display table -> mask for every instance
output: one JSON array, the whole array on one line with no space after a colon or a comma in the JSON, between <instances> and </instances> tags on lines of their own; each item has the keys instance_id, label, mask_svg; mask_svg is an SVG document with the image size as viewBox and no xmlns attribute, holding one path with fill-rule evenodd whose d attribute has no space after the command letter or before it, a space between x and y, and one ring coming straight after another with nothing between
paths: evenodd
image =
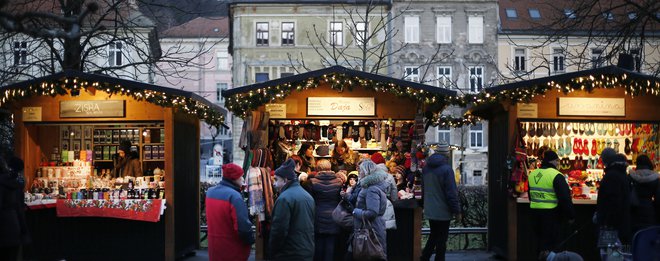
<instances>
[{"instance_id":1,"label":"display table","mask_svg":"<svg viewBox=\"0 0 660 261\"><path fill-rule=\"evenodd\" d=\"M33 210L48 208L55 208L56 206L56 199L43 199L41 200L36 200L26 203L28 209Z\"/></svg>"},{"instance_id":2,"label":"display table","mask_svg":"<svg viewBox=\"0 0 660 261\"><path fill-rule=\"evenodd\" d=\"M101 217L116 218L140 221L158 222L166 207L164 199L146 199L105 200L67 199L57 200L57 217Z\"/></svg>"}]
</instances>

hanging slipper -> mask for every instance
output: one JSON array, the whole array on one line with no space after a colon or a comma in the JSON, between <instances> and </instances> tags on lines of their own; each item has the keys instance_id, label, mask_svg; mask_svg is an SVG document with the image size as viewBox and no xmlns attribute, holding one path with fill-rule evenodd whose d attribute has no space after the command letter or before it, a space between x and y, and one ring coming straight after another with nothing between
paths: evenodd
<instances>
[{"instance_id":1,"label":"hanging slipper","mask_svg":"<svg viewBox=\"0 0 660 261\"><path fill-rule=\"evenodd\" d=\"M591 152L591 156L595 156L597 153L597 148L598 150L597 143L596 139L593 139L592 142Z\"/></svg>"},{"instance_id":2,"label":"hanging slipper","mask_svg":"<svg viewBox=\"0 0 660 261\"><path fill-rule=\"evenodd\" d=\"M626 137L624 147L624 151L626 155L630 155L632 151L631 150L631 141L628 137L627 139Z\"/></svg>"},{"instance_id":3,"label":"hanging slipper","mask_svg":"<svg viewBox=\"0 0 660 261\"><path fill-rule=\"evenodd\" d=\"M535 137L536 133L536 124L534 123L529 123L529 129L528 131L529 137Z\"/></svg>"},{"instance_id":4,"label":"hanging slipper","mask_svg":"<svg viewBox=\"0 0 660 261\"><path fill-rule=\"evenodd\" d=\"M557 133L556 123L552 122L554 123L550 123L551 126L549 134L552 137L554 137Z\"/></svg>"}]
</instances>

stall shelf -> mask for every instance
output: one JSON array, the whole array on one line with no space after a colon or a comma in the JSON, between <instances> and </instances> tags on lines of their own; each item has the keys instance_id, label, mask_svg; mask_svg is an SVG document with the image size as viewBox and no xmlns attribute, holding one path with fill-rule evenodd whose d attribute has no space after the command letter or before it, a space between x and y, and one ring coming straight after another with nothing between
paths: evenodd
<instances>
[{"instance_id":1,"label":"stall shelf","mask_svg":"<svg viewBox=\"0 0 660 261\"><path fill-rule=\"evenodd\" d=\"M471 110L472 114L489 120L489 191L488 244L490 249L508 260L532 260L537 258L537 244L534 239L528 199L520 198L525 196L525 186L517 186L512 174L519 166L517 161L522 154L534 159L538 154L537 149L543 145L543 139L549 139L548 146L556 150L566 143L568 136L574 145L579 138L582 144L575 151L559 150L567 162L578 163L575 167L563 167L588 172L587 164L594 169L602 169L595 160L604 147L617 148L614 141L618 141L619 151L627 155L631 164L638 153L646 153L657 161L659 156L657 130L660 114L654 113L660 110L660 79L614 66L592 69L502 85L486 89L486 93L481 96L485 102L477 103ZM591 219L595 211L597 191L584 189L584 194L573 200L577 216L574 227L563 227L562 240L568 238L562 249L575 251L586 260L599 260L596 244L596 228ZM638 144L637 151L626 151L626 139L634 140L638 138L646 140L644 147ZM628 131L626 126L641 127L652 133L641 138L639 133ZM562 129L564 136L555 133L560 125L565 127L571 124L571 134L566 134L567 128ZM577 234L568 239L569 231L578 230ZM572 132L573 123L578 127L578 132ZM558 137L564 137L564 144L558 142ZM537 128L530 134L530 125ZM609 125L608 132L602 129Z\"/></svg>"},{"instance_id":2,"label":"stall shelf","mask_svg":"<svg viewBox=\"0 0 660 261\"><path fill-rule=\"evenodd\" d=\"M199 119L218 126L222 126L225 112L218 106L195 94L186 91L77 71L65 71L56 74L0 87L3 98L0 102L1 109L13 115L14 125L14 151L25 163L26 186L30 186L37 177L37 171L43 163L53 160L53 148L63 148L57 143L82 144L94 140L94 126L115 126L117 130L139 130L133 136L136 146L152 143L164 146L163 158L154 163L164 169L164 200L144 200L140 203L155 203L154 211L165 210L161 217L157 212L147 218L154 222L98 217L59 217L53 200L45 200L38 204L32 204L26 214L33 244L24 251L25 259L46 260L174 260L190 253L199 246ZM142 134L143 128L133 128L128 126L155 124L159 138L154 137L147 142ZM73 130L71 137L60 137L59 127ZM77 215L74 209L68 215ZM55 204L66 203L60 199Z\"/></svg>"}]
</instances>

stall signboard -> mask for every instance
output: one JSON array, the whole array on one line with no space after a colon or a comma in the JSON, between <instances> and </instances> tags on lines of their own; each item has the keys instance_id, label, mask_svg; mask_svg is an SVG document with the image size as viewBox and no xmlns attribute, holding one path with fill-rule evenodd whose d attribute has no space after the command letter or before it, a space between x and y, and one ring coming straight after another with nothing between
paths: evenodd
<instances>
[{"instance_id":1,"label":"stall signboard","mask_svg":"<svg viewBox=\"0 0 660 261\"><path fill-rule=\"evenodd\" d=\"M625 98L578 98L560 97L558 104L558 114L561 116L625 116Z\"/></svg>"},{"instance_id":2,"label":"stall signboard","mask_svg":"<svg viewBox=\"0 0 660 261\"><path fill-rule=\"evenodd\" d=\"M538 118L538 104L536 103L519 103L517 106L517 114L518 118Z\"/></svg>"},{"instance_id":3,"label":"stall signboard","mask_svg":"<svg viewBox=\"0 0 660 261\"><path fill-rule=\"evenodd\" d=\"M278 103L276 104L266 104L265 107L266 112L269 112L269 118L274 119L282 119L286 118L286 113L287 111L286 104L282 104Z\"/></svg>"},{"instance_id":4,"label":"stall signboard","mask_svg":"<svg viewBox=\"0 0 660 261\"><path fill-rule=\"evenodd\" d=\"M307 100L307 115L310 116L375 116L375 99L372 97L309 97Z\"/></svg>"},{"instance_id":5,"label":"stall signboard","mask_svg":"<svg viewBox=\"0 0 660 261\"><path fill-rule=\"evenodd\" d=\"M23 107L22 110L22 118L24 122L37 122L42 121L42 107Z\"/></svg>"},{"instance_id":6,"label":"stall signboard","mask_svg":"<svg viewBox=\"0 0 660 261\"><path fill-rule=\"evenodd\" d=\"M60 118L66 118L109 117L125 117L125 100L90 100L86 101L60 101Z\"/></svg>"}]
</instances>

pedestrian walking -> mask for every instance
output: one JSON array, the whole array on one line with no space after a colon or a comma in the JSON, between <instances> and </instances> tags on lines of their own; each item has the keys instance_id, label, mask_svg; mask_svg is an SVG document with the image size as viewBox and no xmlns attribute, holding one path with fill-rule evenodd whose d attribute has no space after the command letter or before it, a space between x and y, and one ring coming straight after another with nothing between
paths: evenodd
<instances>
[{"instance_id":1,"label":"pedestrian walking","mask_svg":"<svg viewBox=\"0 0 660 261\"><path fill-rule=\"evenodd\" d=\"M341 180L331 169L331 162L325 159L317 161L317 173L314 177L309 179L310 187L310 193L314 199L316 208L315 209L315 247L314 260L319 261L323 260L328 261L334 260L334 250L336 238L340 231L340 227L336 224L332 218L332 213L339 203L342 184Z\"/></svg>"},{"instance_id":2,"label":"pedestrian walking","mask_svg":"<svg viewBox=\"0 0 660 261\"><path fill-rule=\"evenodd\" d=\"M630 176L633 189L635 193L630 195L637 198L637 204L631 206L632 230L632 235L633 235L640 230L656 224L656 211L655 207L660 199L660 176L657 172L653 170L655 165L647 155L639 155L636 159L636 169L630 171Z\"/></svg>"},{"instance_id":3,"label":"pedestrian walking","mask_svg":"<svg viewBox=\"0 0 660 261\"><path fill-rule=\"evenodd\" d=\"M446 244L448 238L449 224L452 216L459 220L462 218L458 197L458 192L454 177L454 173L448 162L448 157L449 149L448 144L442 143L438 147L435 153L429 157L423 169L422 178L424 215L429 221L431 233L422 252L421 260L429 260L435 249L435 260L445 260Z\"/></svg>"},{"instance_id":4,"label":"pedestrian walking","mask_svg":"<svg viewBox=\"0 0 660 261\"><path fill-rule=\"evenodd\" d=\"M240 189L244 182L243 173L243 169L239 166L232 163L222 165L222 180L218 185L211 188L207 191L206 200L206 213L208 228L208 245L209 259L213 261L220 260L247 260L250 254L251 246L255 241L252 225L248 215L248 210L240 193Z\"/></svg>"},{"instance_id":5,"label":"pedestrian walking","mask_svg":"<svg viewBox=\"0 0 660 261\"><path fill-rule=\"evenodd\" d=\"M390 185L387 181L388 174L378 168L374 162L369 159L362 161L359 166L359 171L360 175L365 175L360 180L358 184L361 188L358 193L357 200L353 211L354 223L354 232L368 225L362 222L367 220L371 225L382 248L386 257L387 248L386 233L386 225L383 217L387 207L387 197L383 191Z\"/></svg>"},{"instance_id":6,"label":"pedestrian walking","mask_svg":"<svg viewBox=\"0 0 660 261\"><path fill-rule=\"evenodd\" d=\"M296 177L295 168L295 162L291 159L287 159L275 172L275 181L274 186L280 193L274 205L269 244L275 260L313 260L315 247L314 240L314 228L315 206L314 200L310 194L303 189Z\"/></svg>"},{"instance_id":7,"label":"pedestrian walking","mask_svg":"<svg viewBox=\"0 0 660 261\"><path fill-rule=\"evenodd\" d=\"M22 173L24 167L22 159L11 155L0 158L0 260L8 260L13 261L19 258L20 248L30 242L30 239L25 218L25 209L23 189L25 184Z\"/></svg>"}]
</instances>

